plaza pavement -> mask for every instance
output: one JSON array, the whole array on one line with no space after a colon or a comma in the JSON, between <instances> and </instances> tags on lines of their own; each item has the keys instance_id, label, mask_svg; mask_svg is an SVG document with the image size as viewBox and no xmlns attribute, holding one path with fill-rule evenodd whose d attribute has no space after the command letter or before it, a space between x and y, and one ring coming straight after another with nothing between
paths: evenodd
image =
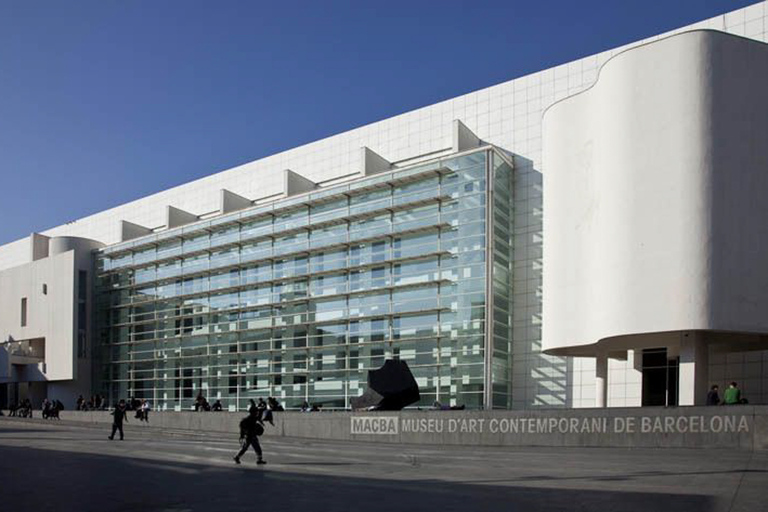
<instances>
[{"instance_id":1,"label":"plaza pavement","mask_svg":"<svg viewBox=\"0 0 768 512\"><path fill-rule=\"evenodd\" d=\"M229 511L433 511L587 511L768 511L768 452L679 449L540 448L405 446L382 443L339 442L271 437L268 432L261 439L268 465L257 468L252 451L244 457L241 467L231 461L238 447L236 432L230 435L134 428L128 423L125 441L108 441L106 428L60 422L0 417L0 510L12 512L76 511L85 512L140 511L144 512Z\"/></svg>"}]
</instances>

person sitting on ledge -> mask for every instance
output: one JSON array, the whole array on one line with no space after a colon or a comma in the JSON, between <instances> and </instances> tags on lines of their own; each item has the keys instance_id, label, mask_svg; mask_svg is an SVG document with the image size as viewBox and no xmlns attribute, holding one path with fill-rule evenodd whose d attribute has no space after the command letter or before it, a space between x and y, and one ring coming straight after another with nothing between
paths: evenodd
<instances>
[{"instance_id":1,"label":"person sitting on ledge","mask_svg":"<svg viewBox=\"0 0 768 512\"><path fill-rule=\"evenodd\" d=\"M223 408L221 403L220 400L217 399L215 403L213 405L211 410L214 412L221 412Z\"/></svg>"},{"instance_id":2,"label":"person sitting on ledge","mask_svg":"<svg viewBox=\"0 0 768 512\"><path fill-rule=\"evenodd\" d=\"M197 412L210 411L210 405L207 400L203 395L201 390L196 398L194 404L194 410Z\"/></svg>"},{"instance_id":3,"label":"person sitting on ledge","mask_svg":"<svg viewBox=\"0 0 768 512\"><path fill-rule=\"evenodd\" d=\"M447 405L442 405L439 401L435 401L433 404L433 409L438 410L450 410L450 407Z\"/></svg>"},{"instance_id":4,"label":"person sitting on ledge","mask_svg":"<svg viewBox=\"0 0 768 512\"><path fill-rule=\"evenodd\" d=\"M273 397L268 397L268 400L267 400L269 408L273 411L283 411L284 409L282 405L278 402L278 400Z\"/></svg>"},{"instance_id":5,"label":"person sitting on ledge","mask_svg":"<svg viewBox=\"0 0 768 512\"><path fill-rule=\"evenodd\" d=\"M20 408L20 412L22 418L23 417L33 418L33 408L30 399L25 399L22 404Z\"/></svg>"},{"instance_id":6,"label":"person sitting on ledge","mask_svg":"<svg viewBox=\"0 0 768 512\"><path fill-rule=\"evenodd\" d=\"M465 405L451 405L453 406L446 405L442 405L439 401L435 401L432 407L436 410L463 410L465 409Z\"/></svg>"},{"instance_id":7,"label":"person sitting on ledge","mask_svg":"<svg viewBox=\"0 0 768 512\"><path fill-rule=\"evenodd\" d=\"M59 419L60 421L60 413L63 409L64 411L64 406L62 402L60 400L56 399L53 403L52 408L52 413L51 411L52 418Z\"/></svg>"},{"instance_id":8,"label":"person sitting on ledge","mask_svg":"<svg viewBox=\"0 0 768 512\"><path fill-rule=\"evenodd\" d=\"M737 404L742 403L740 390L736 382L731 382L729 387L725 390L723 403L726 405L733 405Z\"/></svg>"},{"instance_id":9,"label":"person sitting on ledge","mask_svg":"<svg viewBox=\"0 0 768 512\"><path fill-rule=\"evenodd\" d=\"M719 385L713 385L707 395L706 400L706 406L720 405L719 389Z\"/></svg>"}]
</instances>

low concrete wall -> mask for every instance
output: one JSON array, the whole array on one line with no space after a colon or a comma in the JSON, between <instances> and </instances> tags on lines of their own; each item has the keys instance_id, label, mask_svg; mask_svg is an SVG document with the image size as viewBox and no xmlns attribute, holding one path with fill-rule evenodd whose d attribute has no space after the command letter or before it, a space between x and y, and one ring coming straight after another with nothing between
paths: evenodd
<instances>
[{"instance_id":1,"label":"low concrete wall","mask_svg":"<svg viewBox=\"0 0 768 512\"><path fill-rule=\"evenodd\" d=\"M414 411L392 412L317 412L313 413L283 412L275 414L275 427L267 427L267 435L334 440L384 442L408 444L437 444L486 446L629 447L724 448L768 450L768 406L733 406L729 407L708 407L597 409L520 411ZM151 412L149 425L129 416L129 427L236 434L242 413ZM62 420L96 424L110 424L112 419L109 412L61 411Z\"/></svg>"}]
</instances>

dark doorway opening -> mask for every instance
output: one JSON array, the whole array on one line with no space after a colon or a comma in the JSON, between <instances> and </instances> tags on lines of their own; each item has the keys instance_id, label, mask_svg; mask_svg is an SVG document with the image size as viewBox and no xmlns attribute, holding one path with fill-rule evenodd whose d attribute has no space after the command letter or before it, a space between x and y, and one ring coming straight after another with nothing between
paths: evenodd
<instances>
[{"instance_id":1,"label":"dark doorway opening","mask_svg":"<svg viewBox=\"0 0 768 512\"><path fill-rule=\"evenodd\" d=\"M669 359L666 348L643 349L642 358L642 406L678 406L678 392L679 358Z\"/></svg>"}]
</instances>

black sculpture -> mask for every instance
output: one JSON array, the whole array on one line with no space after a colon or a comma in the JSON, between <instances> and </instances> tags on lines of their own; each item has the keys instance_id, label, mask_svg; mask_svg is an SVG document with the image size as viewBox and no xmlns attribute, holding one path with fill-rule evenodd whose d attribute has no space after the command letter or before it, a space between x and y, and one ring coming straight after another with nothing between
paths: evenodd
<instances>
[{"instance_id":1,"label":"black sculpture","mask_svg":"<svg viewBox=\"0 0 768 512\"><path fill-rule=\"evenodd\" d=\"M400 410L409 405L418 402L420 398L418 385L405 361L391 359L386 361L382 367L376 370L370 370L368 374L368 388L362 396L352 399L351 404L354 410L372 410L393 411Z\"/></svg>"}]
</instances>

